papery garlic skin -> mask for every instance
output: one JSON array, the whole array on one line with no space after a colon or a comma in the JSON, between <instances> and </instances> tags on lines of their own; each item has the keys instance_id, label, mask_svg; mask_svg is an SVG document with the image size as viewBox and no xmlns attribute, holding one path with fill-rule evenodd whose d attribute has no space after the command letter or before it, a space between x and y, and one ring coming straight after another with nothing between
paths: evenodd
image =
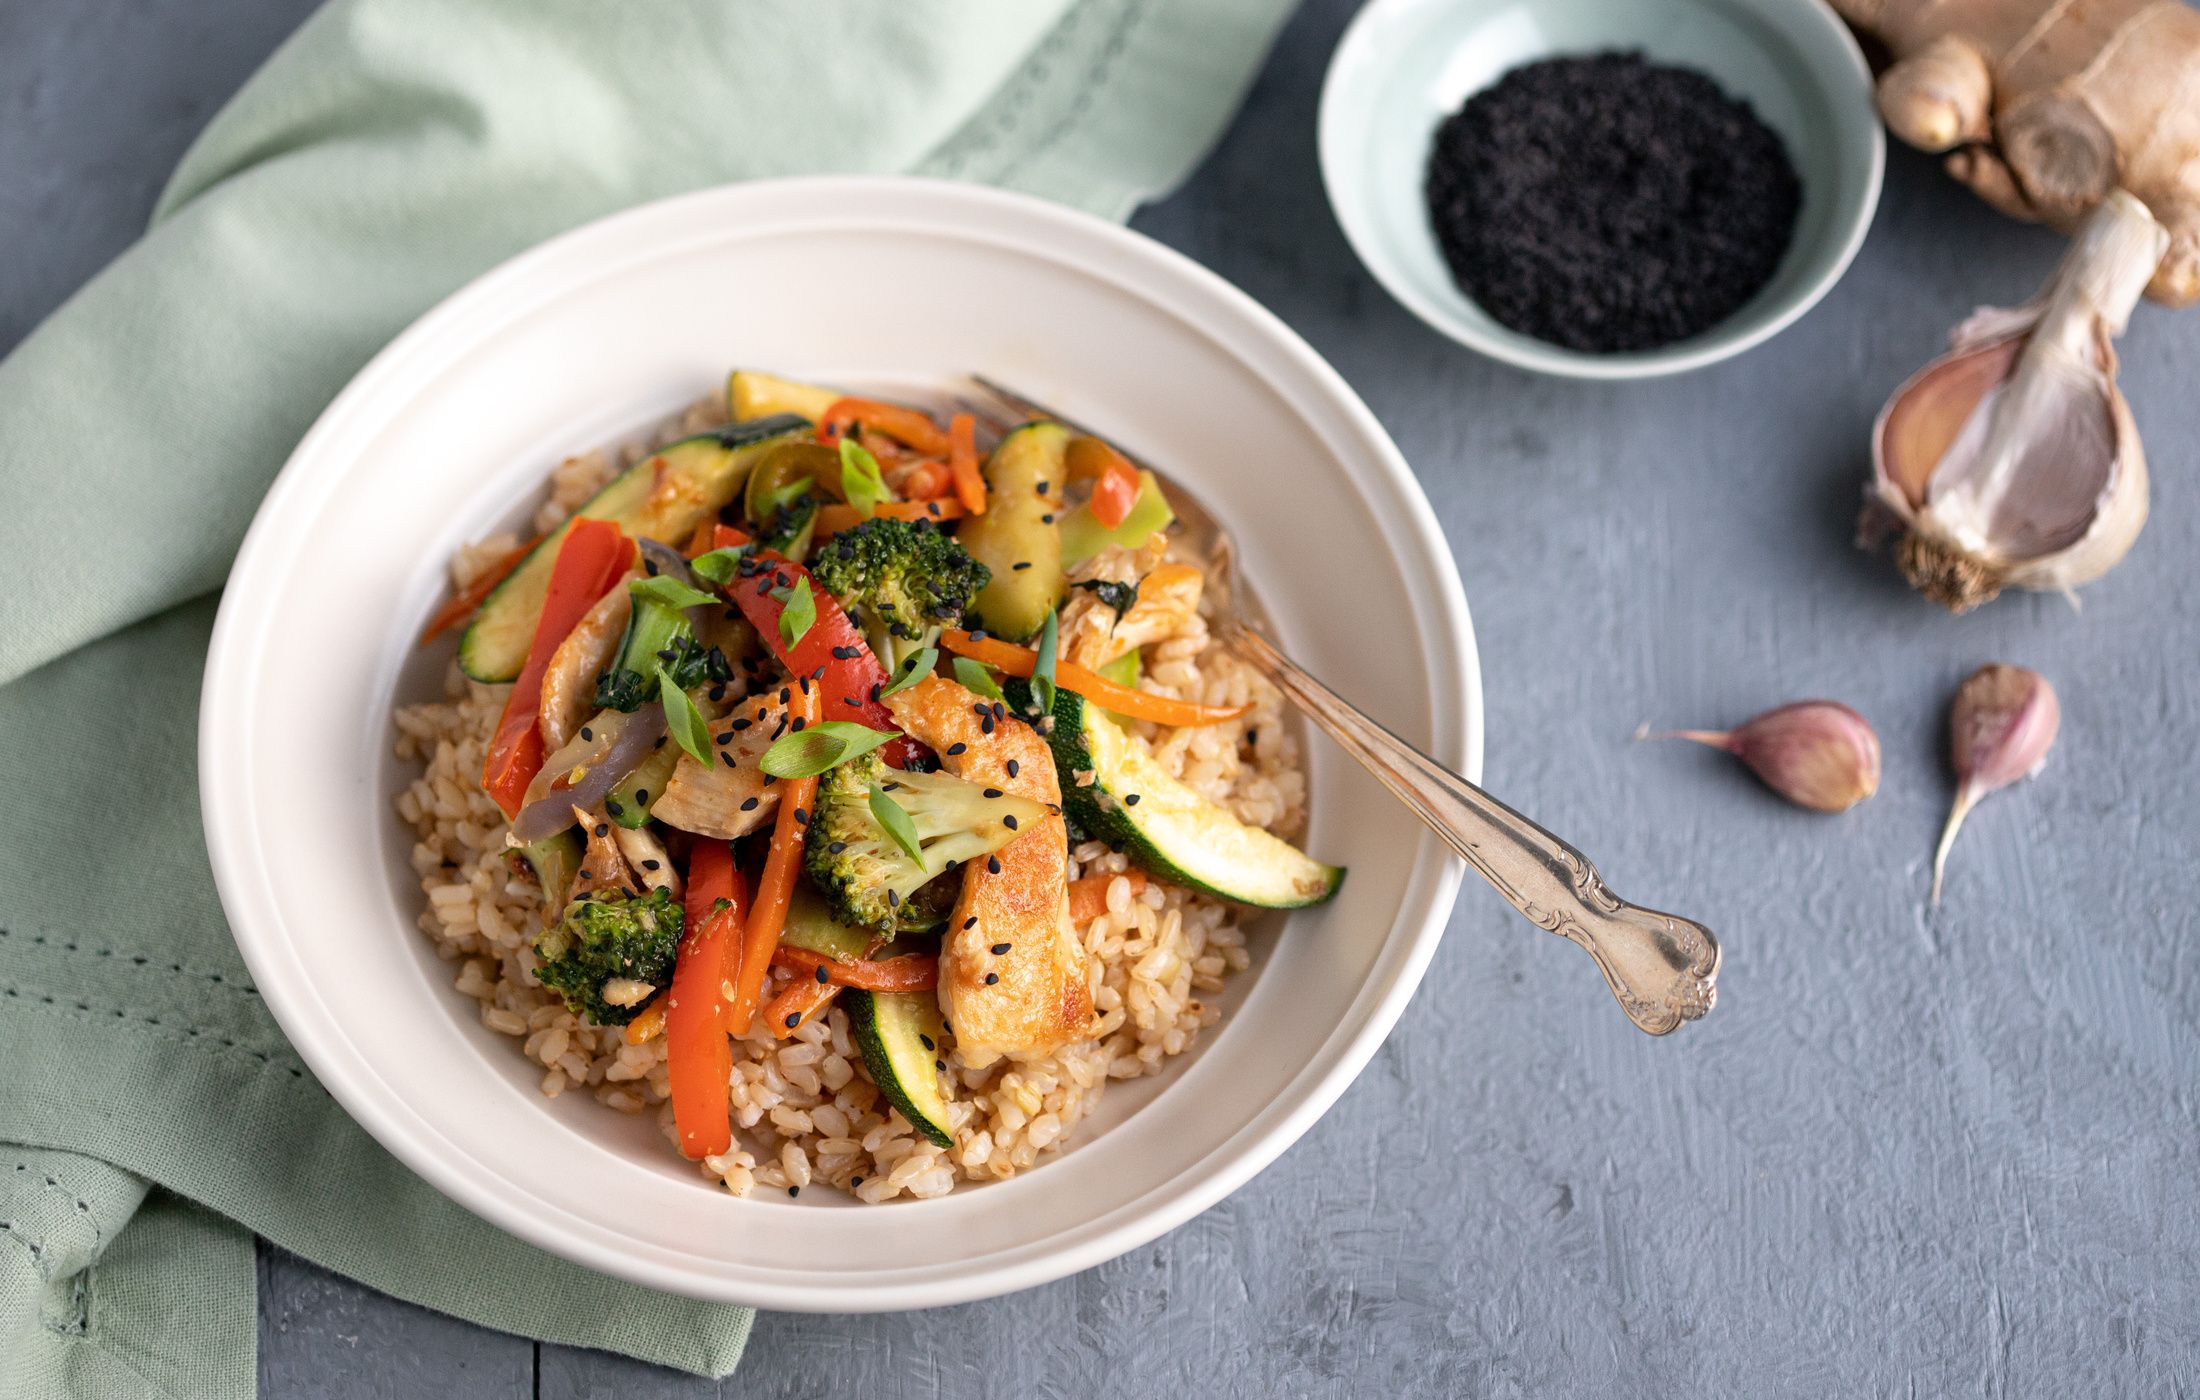
<instances>
[{"instance_id":1,"label":"papery garlic skin","mask_svg":"<svg viewBox=\"0 0 2200 1400\"><path fill-rule=\"evenodd\" d=\"M2105 573L2127 554L2147 519L2147 468L2135 422L2115 382L2116 359L2112 347L2167 244L2167 234L2136 199L2118 192L2088 220L2043 295L2025 308L1979 311L1954 332L1951 352L1906 381L1889 400L1873 430L1874 471L1859 542L1900 532L1897 562L1915 588L1958 613L1989 600L2007 586L2066 592Z\"/></svg>"},{"instance_id":2,"label":"papery garlic skin","mask_svg":"<svg viewBox=\"0 0 2200 1400\"><path fill-rule=\"evenodd\" d=\"M1960 785L1934 857L1931 902L1940 903L1946 861L1956 835L1971 809L1985 796L2039 773L2059 731L2059 700L2050 683L2035 670L1995 662L1980 668L1961 685L1950 707L1951 763Z\"/></svg>"}]
</instances>

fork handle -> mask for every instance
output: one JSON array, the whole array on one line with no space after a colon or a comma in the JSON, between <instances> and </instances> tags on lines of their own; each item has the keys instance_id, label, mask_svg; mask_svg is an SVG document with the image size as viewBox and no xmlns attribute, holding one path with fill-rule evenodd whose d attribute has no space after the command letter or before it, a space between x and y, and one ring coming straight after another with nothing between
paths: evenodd
<instances>
[{"instance_id":1,"label":"fork handle","mask_svg":"<svg viewBox=\"0 0 2200 1400\"><path fill-rule=\"evenodd\" d=\"M1592 956L1626 1015L1644 1032L1661 1036L1712 1009L1721 952L1710 929L1686 919L1641 908L1612 896L1594 867L1578 850L1415 749L1344 700L1249 627L1224 622L1217 635L1284 692L1328 734L1403 801L1465 861L1530 921L1579 945Z\"/></svg>"}]
</instances>

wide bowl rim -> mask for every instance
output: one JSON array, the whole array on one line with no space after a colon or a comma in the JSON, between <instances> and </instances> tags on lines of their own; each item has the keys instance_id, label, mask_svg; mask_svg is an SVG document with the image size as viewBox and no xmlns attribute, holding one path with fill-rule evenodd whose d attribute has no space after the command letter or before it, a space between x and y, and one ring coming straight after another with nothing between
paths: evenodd
<instances>
[{"instance_id":1,"label":"wide bowl rim","mask_svg":"<svg viewBox=\"0 0 2200 1400\"><path fill-rule=\"evenodd\" d=\"M1856 38L1828 6L1807 1L1794 8L1809 19L1814 66L1842 66L1865 98L1864 122L1843 124L1836 138L1846 144L1862 138L1868 168L1857 196L1844 207L1829 244L1833 253L1812 279L1791 291L1777 312L1739 331L1722 332L1721 326L1671 347L1603 356L1517 337L1493 335L1420 289L1394 265L1379 243L1378 221L1362 202L1343 198L1337 171L1344 159L1342 90L1347 76L1358 68L1382 65L1381 36L1393 13L1416 6L1469 0L1370 0L1349 22L1326 69L1318 106L1316 143L1326 196L1334 217L1360 263L1390 295L1426 325L1455 342L1499 362L1544 375L1592 381L1633 381L1683 373L1725 361L1771 339L1813 309L1849 269L1867 236L1881 196L1886 162L1886 135L1871 101L1873 82L1870 66ZM1740 0L1759 6L1767 0Z\"/></svg>"},{"instance_id":2,"label":"wide bowl rim","mask_svg":"<svg viewBox=\"0 0 2200 1400\"><path fill-rule=\"evenodd\" d=\"M1208 316L1311 383L1352 432L1346 480L1383 487L1400 504L1399 552L1423 578L1414 598L1416 628L1453 645L1422 648L1438 757L1478 778L1484 737L1479 662L1463 587L1432 510L1395 445L1338 373L1280 320L1222 278L1140 234L1037 198L959 183L884 176L817 176L724 185L663 199L604 217L530 248L463 286L400 333L355 376L306 433L265 498L238 554L213 632L202 695L199 749L201 803L212 870L237 944L272 1014L323 1086L383 1146L456 1203L520 1238L602 1273L701 1299L801 1311L891 1310L970 1301L1050 1281L1110 1259L1181 1224L1240 1186L1301 1136L1363 1069L1410 1000L1446 924L1463 868L1432 834L1423 834L1385 946L1389 977L1370 976L1332 1035L1334 1058L1310 1060L1287 1095L1157 1190L1090 1221L1065 1238L1036 1240L946 1273L849 1285L746 1272L736 1264L668 1270L664 1260L621 1249L613 1232L539 1214L495 1189L499 1179L474 1155L455 1156L416 1107L394 1101L358 1047L311 1013L317 993L295 941L284 937L266 872L253 866L255 806L237 772L251 741L247 688L252 662L265 645L263 592L282 575L276 537L294 512L312 512L315 490L339 481L353 419L376 408L414 356L451 338L473 337L587 281L555 290L556 277L604 265L654 238L677 244L676 231L758 220L825 203L882 228L926 218L1016 230L1001 237L1029 243L1044 234L1043 256L1089 271L1076 257L1108 262L1121 292L1153 298L1166 290L1172 313Z\"/></svg>"}]
</instances>

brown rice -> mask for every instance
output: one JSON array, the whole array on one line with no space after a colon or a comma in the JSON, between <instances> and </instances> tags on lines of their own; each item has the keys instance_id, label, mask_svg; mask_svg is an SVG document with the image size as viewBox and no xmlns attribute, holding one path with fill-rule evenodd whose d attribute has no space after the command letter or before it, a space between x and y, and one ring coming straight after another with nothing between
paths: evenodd
<instances>
[{"instance_id":1,"label":"brown rice","mask_svg":"<svg viewBox=\"0 0 2200 1400\"><path fill-rule=\"evenodd\" d=\"M1061 1145L1098 1102L1108 1081L1155 1074L1220 1015L1208 1000L1248 959L1232 905L1154 880L1134 895L1128 878L1109 887L1106 911L1080 931L1091 961L1098 1034L1046 1058L970 1069L950 1046L945 1077L955 1147L942 1149L917 1134L867 1079L838 1006L782 1041L760 1026L736 1043L730 1097L737 1134L734 1149L701 1165L735 1194L827 1183L869 1202L943 1195L959 1181L1007 1178ZM581 1087L616 1112L654 1115L672 1141L664 1038L629 1046L620 1029L591 1026L535 981L531 943L544 917L533 878L511 868L503 816L477 780L506 689L468 681L452 664L445 700L397 709L397 755L423 768L396 803L416 837L411 858L426 900L418 921L442 957L457 964L456 988L479 1004L483 1025L512 1038L542 1070L541 1090L550 1097ZM1136 726L1166 769L1249 822L1292 836L1303 822L1305 788L1295 739L1281 722L1280 697L1266 682L1227 654L1208 648L1205 621L1196 618L1181 634L1147 647L1144 685L1151 690L1216 705L1250 703L1253 709L1235 723L1167 732ZM556 469L534 527L555 526L619 467L639 460L647 446L570 458ZM462 587L516 542L501 535L461 550L451 563L453 583ZM1128 870L1126 858L1095 841L1073 850L1069 876ZM655 441L713 427L723 412L706 403L690 410Z\"/></svg>"}]
</instances>

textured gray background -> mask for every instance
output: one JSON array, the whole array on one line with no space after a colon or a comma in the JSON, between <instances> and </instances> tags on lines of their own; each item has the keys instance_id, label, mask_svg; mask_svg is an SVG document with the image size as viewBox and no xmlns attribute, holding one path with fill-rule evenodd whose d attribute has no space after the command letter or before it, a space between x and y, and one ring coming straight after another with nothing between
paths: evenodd
<instances>
[{"instance_id":1,"label":"textured gray background","mask_svg":"<svg viewBox=\"0 0 2200 1400\"><path fill-rule=\"evenodd\" d=\"M1312 143L1319 75L1352 3L1317 0L1291 24L1227 140L1183 191L1136 221L1277 310L1359 387L1417 467L1457 553L1477 620L1489 695L1489 783L1591 851L1618 889L1707 918L1727 941L1722 1004L1711 1021L1655 1043L1626 1027L1580 954L1469 887L1421 994L1362 1081L1292 1152L1231 1200L1155 1244L1077 1278L999 1301L896 1317L764 1317L727 1396L1329 1395L2171 1395L2200 1381L2200 1145L2192 1080L2200 1061L2200 963L2188 886L2200 808L2193 782L2200 314L2142 310L2124 344L2125 382L2156 466L2156 516L2134 555L2074 612L2059 599L2015 598L1951 621L1848 543L1869 421L1881 401L1974 303L2024 298L2055 259L2057 240L1991 216L1909 152L1893 153L1885 201L1856 267L1810 317L1741 360L1676 381L1607 388L1531 378L1482 361L1419 326L1358 269L1323 203ZM131 239L184 143L305 12L310 0L0 0L0 351ZM620 1360L502 1337L386 1300L278 1253L263 1257L261 1376L268 1396L704 1396L713 1385ZM1888 770L1878 798L1841 818L1793 812L1706 750L1631 745L1638 722L1719 724L1813 693L1848 699L1880 726ZM1939 913L1924 908L1927 858L1947 799L1942 708L1954 683L1989 658L2036 665L2061 688L2066 727L2046 775L1973 816Z\"/></svg>"}]
</instances>

